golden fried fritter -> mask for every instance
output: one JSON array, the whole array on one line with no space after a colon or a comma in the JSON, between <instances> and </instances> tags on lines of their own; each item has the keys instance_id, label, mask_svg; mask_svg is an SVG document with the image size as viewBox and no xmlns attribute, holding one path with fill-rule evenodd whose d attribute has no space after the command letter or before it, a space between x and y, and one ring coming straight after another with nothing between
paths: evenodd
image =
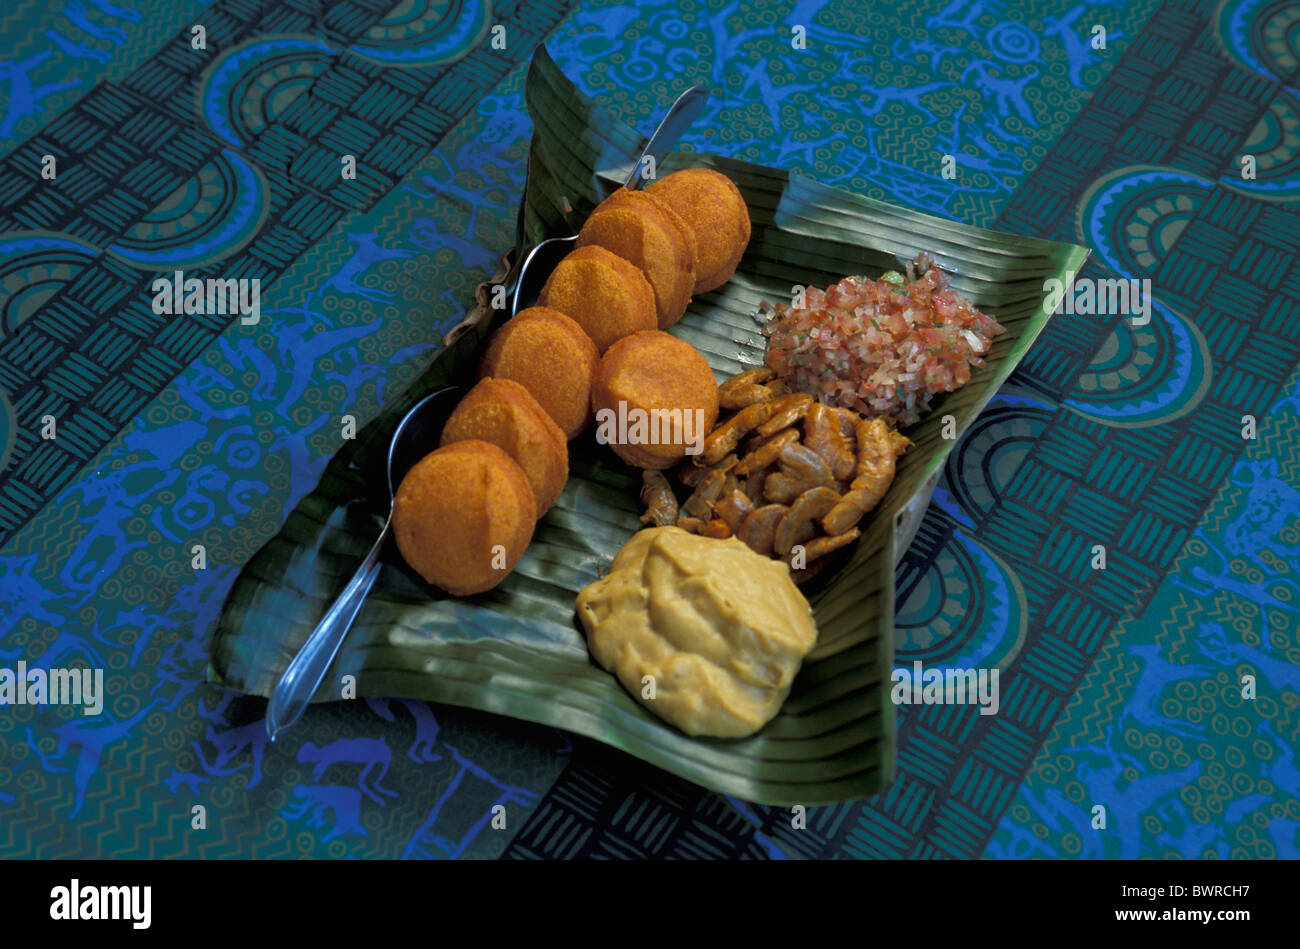
<instances>
[{"instance_id":1,"label":"golden fried fritter","mask_svg":"<svg viewBox=\"0 0 1300 949\"><path fill-rule=\"evenodd\" d=\"M695 235L672 209L641 192L620 188L595 208L579 233L578 246L599 245L629 261L643 272L654 292L658 329L665 329L680 320L690 299L695 283L694 263L695 251Z\"/></svg>"},{"instance_id":2,"label":"golden fried fritter","mask_svg":"<svg viewBox=\"0 0 1300 949\"><path fill-rule=\"evenodd\" d=\"M647 331L631 335L611 346L598 365L592 388L592 403L596 416L598 439L607 442L618 456L630 464L643 468L662 469L670 467L686 455L688 448L698 453L705 437L716 421L718 410L717 384L705 358L689 343L661 331ZM617 425L624 419L629 425ZM605 424L612 419L615 427Z\"/></svg>"},{"instance_id":3,"label":"golden fried fritter","mask_svg":"<svg viewBox=\"0 0 1300 949\"><path fill-rule=\"evenodd\" d=\"M616 341L635 332L657 328L658 323L654 291L639 267L602 246L580 246L561 260L546 282L539 296L539 305L557 310L573 319L587 333L601 354Z\"/></svg>"},{"instance_id":4,"label":"golden fried fritter","mask_svg":"<svg viewBox=\"0 0 1300 949\"><path fill-rule=\"evenodd\" d=\"M494 588L515 566L530 542L537 517L536 502L529 481L520 466L500 447L480 440L467 440L448 445L428 454L409 471L398 488L393 507L393 532L400 552L411 568L428 582L455 596L467 596Z\"/></svg>"},{"instance_id":5,"label":"golden fried fritter","mask_svg":"<svg viewBox=\"0 0 1300 949\"><path fill-rule=\"evenodd\" d=\"M523 386L513 380L488 378L481 379L465 396L445 423L440 444L444 446L468 439L476 439L492 443L507 452L523 470L534 493L538 517L552 507L561 494L568 476L567 442L563 433L541 406Z\"/></svg>"},{"instance_id":6,"label":"golden fried fritter","mask_svg":"<svg viewBox=\"0 0 1300 949\"><path fill-rule=\"evenodd\" d=\"M650 185L646 190L647 195L673 211L690 229L694 238L694 294L704 293L726 283L733 275L750 239L751 223L745 202L738 188L728 177L712 169L692 168L670 174Z\"/></svg>"},{"instance_id":7,"label":"golden fried fritter","mask_svg":"<svg viewBox=\"0 0 1300 949\"><path fill-rule=\"evenodd\" d=\"M521 311L492 336L479 369L479 376L513 380L524 386L560 428L568 439L572 439L584 429L591 416L590 397L591 381L600 357L595 345L578 323L558 310L538 306Z\"/></svg>"}]
</instances>

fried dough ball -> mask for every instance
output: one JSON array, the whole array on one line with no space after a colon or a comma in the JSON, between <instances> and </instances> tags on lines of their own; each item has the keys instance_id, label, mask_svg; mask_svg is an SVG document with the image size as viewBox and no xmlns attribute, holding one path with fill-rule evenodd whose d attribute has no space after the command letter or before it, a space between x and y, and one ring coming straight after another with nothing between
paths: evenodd
<instances>
[{"instance_id":1,"label":"fried dough ball","mask_svg":"<svg viewBox=\"0 0 1300 949\"><path fill-rule=\"evenodd\" d=\"M630 336L612 345L598 365L592 388L592 405L597 414L597 437L629 464L648 469L667 469L681 460L689 448L696 454L715 422L719 411L718 387L707 361L692 345L661 331L644 331Z\"/></svg>"},{"instance_id":2,"label":"fried dough ball","mask_svg":"<svg viewBox=\"0 0 1300 949\"><path fill-rule=\"evenodd\" d=\"M568 316L580 325L601 353L617 340L638 331L655 328L657 324L655 296L651 285L638 267L607 249L599 246L584 246L572 251L561 260L545 283L538 299L538 305L556 310Z\"/></svg>"},{"instance_id":3,"label":"fried dough ball","mask_svg":"<svg viewBox=\"0 0 1300 949\"><path fill-rule=\"evenodd\" d=\"M694 233L672 209L642 192L620 188L594 209L579 233L578 246L599 245L636 265L645 275L654 292L658 329L664 329L676 323L684 314L695 284L694 261L696 254Z\"/></svg>"},{"instance_id":4,"label":"fried dough ball","mask_svg":"<svg viewBox=\"0 0 1300 949\"><path fill-rule=\"evenodd\" d=\"M492 336L479 369L479 376L511 380L520 384L530 393L570 440L584 429L591 416L590 399L591 380L600 357L596 346L578 323L558 310L538 306L521 311Z\"/></svg>"},{"instance_id":5,"label":"fried dough ball","mask_svg":"<svg viewBox=\"0 0 1300 949\"><path fill-rule=\"evenodd\" d=\"M502 448L522 469L534 493L537 517L544 515L559 498L568 476L567 442L562 431L526 389L514 380L483 378L467 393L448 418L439 443L444 446L470 439L488 442Z\"/></svg>"},{"instance_id":6,"label":"fried dough ball","mask_svg":"<svg viewBox=\"0 0 1300 949\"><path fill-rule=\"evenodd\" d=\"M535 497L524 471L504 450L481 440L465 440L439 448L424 457L404 476L393 502L393 531L400 553L413 570L431 584L455 596L466 596L492 589L513 569L531 541L537 515Z\"/></svg>"},{"instance_id":7,"label":"fried dough ball","mask_svg":"<svg viewBox=\"0 0 1300 949\"><path fill-rule=\"evenodd\" d=\"M711 169L693 168L673 173L651 184L645 191L648 196L672 210L689 228L694 238L694 294L704 293L724 284L732 277L750 239L751 224L746 204L737 186L725 175Z\"/></svg>"}]
</instances>

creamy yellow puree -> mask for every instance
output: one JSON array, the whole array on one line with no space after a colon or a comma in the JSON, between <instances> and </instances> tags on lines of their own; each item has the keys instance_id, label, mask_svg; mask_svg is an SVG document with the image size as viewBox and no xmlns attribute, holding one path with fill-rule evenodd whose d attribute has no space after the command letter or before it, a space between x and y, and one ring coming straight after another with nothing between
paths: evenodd
<instances>
[{"instance_id":1,"label":"creamy yellow puree","mask_svg":"<svg viewBox=\"0 0 1300 949\"><path fill-rule=\"evenodd\" d=\"M704 538L671 525L640 530L616 555L611 572L578 593L577 608L593 657L648 709L692 736L739 737L753 734L776 715L804 658L816 643L817 633L809 604L793 582L786 565L756 553L739 540Z\"/></svg>"}]
</instances>

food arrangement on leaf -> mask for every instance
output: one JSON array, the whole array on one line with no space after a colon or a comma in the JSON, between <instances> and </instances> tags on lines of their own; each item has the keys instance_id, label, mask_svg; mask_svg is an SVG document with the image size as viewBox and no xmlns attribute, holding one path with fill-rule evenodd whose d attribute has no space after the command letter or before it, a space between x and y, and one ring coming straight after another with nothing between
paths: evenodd
<instances>
[{"instance_id":1,"label":"food arrangement on leaf","mask_svg":"<svg viewBox=\"0 0 1300 949\"><path fill-rule=\"evenodd\" d=\"M809 287L800 306L765 306L766 366L741 372L718 387L721 409L730 411L706 439L702 453L678 471L677 478L690 493L680 505L670 481L657 472L644 472L642 498L648 509L642 521L676 525L710 537L736 536L756 552L786 560L800 584L824 570L831 555L861 536L857 523L880 503L894 478L896 460L912 444L895 426L915 422L935 394L963 386L1002 327L948 287L945 276L924 254L908 265L908 277L891 271L877 280L851 276L825 290Z\"/></svg>"},{"instance_id":2,"label":"food arrangement on leaf","mask_svg":"<svg viewBox=\"0 0 1300 949\"><path fill-rule=\"evenodd\" d=\"M643 469L643 521L654 525L631 538L615 559L611 573L579 592L576 605L594 658L636 696L643 680L656 682L648 708L692 735L739 738L760 729L778 710L803 657L817 641L808 601L796 590L862 534L857 524L879 504L894 479L896 460L912 443L896 426L916 421L934 394L962 386L1001 327L947 286L944 276L926 256L878 280L850 276L825 291L810 287L797 305L765 307L766 364L717 383L706 359L689 343L662 330L679 321L693 293L716 289L733 275L752 233L748 213L733 182L714 170L688 169L666 177L644 192L620 188L597 206L542 288L539 306L522 311L492 338L480 369L481 379L454 410L442 434L442 445L486 442L504 451L530 484L539 518L555 504L567 478L566 440L584 429L594 411L597 438L626 463ZM423 544L406 554L419 532L408 523L420 513L408 502L401 507L405 557L431 582L490 589L490 572L447 572ZM495 545L498 583L514 564ZM663 470L681 464L674 476L687 494L682 501ZM484 474L517 485L505 470ZM428 465L407 477L427 478ZM589 392L589 407L575 400Z\"/></svg>"},{"instance_id":3,"label":"food arrangement on leaf","mask_svg":"<svg viewBox=\"0 0 1300 949\"><path fill-rule=\"evenodd\" d=\"M420 374L334 455L316 486L241 571L224 604L212 643L208 681L249 694L270 696L359 579L374 578L324 681L355 674L356 695L423 699L531 721L595 739L719 793L773 805L830 803L881 792L893 780L896 714L888 686L894 644L895 573L952 446L949 416L965 431L1047 325L1052 301L1035 289L1080 271L1087 248L977 228L833 188L794 172L729 158L656 152L661 175L638 196L595 210L624 181L646 139L580 93L539 47L525 87L534 129L514 251L475 292L475 305ZM624 379L639 363L629 358L603 398L596 384L603 357L636 334L664 334L695 349L712 370L687 385L665 345L646 347L660 369ZM457 440L431 451L462 388L487 380L517 383L566 438L568 480L553 506L558 445L506 386L488 385ZM565 234L516 292L514 317L498 324L500 296L539 241ZM393 532L401 557L371 556ZM918 248L931 248L940 264L914 259ZM321 687L312 701L337 699L337 691Z\"/></svg>"}]
</instances>

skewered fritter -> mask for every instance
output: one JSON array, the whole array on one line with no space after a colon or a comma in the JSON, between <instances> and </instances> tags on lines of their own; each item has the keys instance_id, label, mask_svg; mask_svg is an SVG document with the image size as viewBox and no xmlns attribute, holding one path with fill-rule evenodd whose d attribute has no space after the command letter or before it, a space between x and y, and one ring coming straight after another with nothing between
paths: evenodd
<instances>
[{"instance_id":1,"label":"skewered fritter","mask_svg":"<svg viewBox=\"0 0 1300 949\"><path fill-rule=\"evenodd\" d=\"M442 447L468 439L477 439L496 445L508 453L523 470L534 492L538 517L544 514L555 504L563 490L568 476L567 442L561 430L527 389L513 380L484 377L465 395L445 423L440 440Z\"/></svg>"},{"instance_id":2,"label":"skewered fritter","mask_svg":"<svg viewBox=\"0 0 1300 949\"><path fill-rule=\"evenodd\" d=\"M579 248L595 245L605 248L639 268L652 288L659 329L666 329L681 319L690 300L695 283L695 234L672 209L641 192L618 189L596 207L580 231L577 243Z\"/></svg>"},{"instance_id":3,"label":"skewered fritter","mask_svg":"<svg viewBox=\"0 0 1300 949\"><path fill-rule=\"evenodd\" d=\"M595 345L578 323L559 311L539 306L522 310L493 335L480 366L479 376L513 380L526 388L571 441L584 429L591 417L590 390L599 355Z\"/></svg>"},{"instance_id":4,"label":"skewered fritter","mask_svg":"<svg viewBox=\"0 0 1300 949\"><path fill-rule=\"evenodd\" d=\"M623 461L642 468L661 469L672 467L693 450L718 418L717 388L713 373L704 357L687 342L669 334L654 330L635 333L614 343L602 357L593 379L591 399L597 423L596 439L605 441ZM619 432L614 422L621 417L630 423L626 432Z\"/></svg>"},{"instance_id":5,"label":"skewered fritter","mask_svg":"<svg viewBox=\"0 0 1300 949\"><path fill-rule=\"evenodd\" d=\"M428 454L405 475L395 496L392 516L394 536L400 553L409 566L425 580L454 596L467 596L492 589L507 576L524 553L532 537L538 512L534 491L525 472L509 454L497 445L474 438L450 443Z\"/></svg>"},{"instance_id":6,"label":"skewered fritter","mask_svg":"<svg viewBox=\"0 0 1300 949\"><path fill-rule=\"evenodd\" d=\"M695 280L693 293L698 294L713 290L731 279L750 239L751 224L746 204L737 186L725 175L711 169L691 168L668 175L650 185L645 191L648 196L673 210L696 238L693 243Z\"/></svg>"},{"instance_id":7,"label":"skewered fritter","mask_svg":"<svg viewBox=\"0 0 1300 949\"><path fill-rule=\"evenodd\" d=\"M565 256L555 267L539 295L538 305L560 311L579 324L602 354L616 341L636 332L656 329L658 325L655 292L643 273L636 265L601 246L580 246Z\"/></svg>"}]
</instances>

